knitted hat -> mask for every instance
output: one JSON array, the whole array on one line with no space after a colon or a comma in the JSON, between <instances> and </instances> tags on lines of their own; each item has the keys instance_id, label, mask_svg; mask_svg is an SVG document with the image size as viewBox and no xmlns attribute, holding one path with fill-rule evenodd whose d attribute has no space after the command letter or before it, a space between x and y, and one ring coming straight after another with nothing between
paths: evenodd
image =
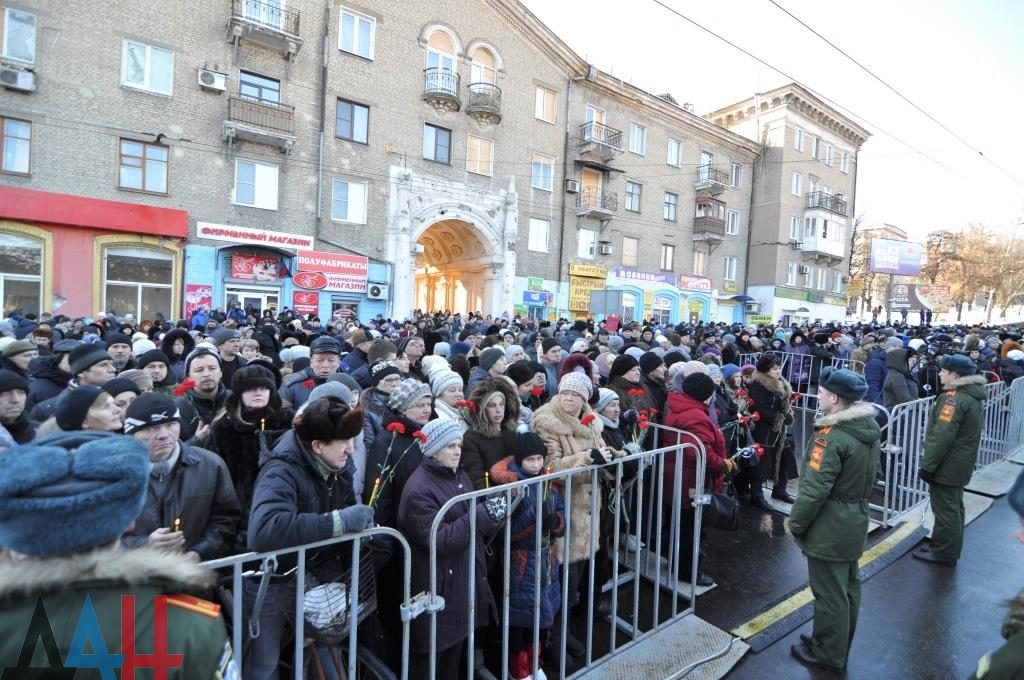
<instances>
[{"instance_id":1,"label":"knitted hat","mask_svg":"<svg viewBox=\"0 0 1024 680\"><path fill-rule=\"evenodd\" d=\"M231 389L234 394L241 396L244 392L262 387L274 392L277 388L273 373L264 366L248 364L238 369L232 377L231 384Z\"/></svg>"},{"instance_id":2,"label":"knitted hat","mask_svg":"<svg viewBox=\"0 0 1024 680\"><path fill-rule=\"evenodd\" d=\"M685 378L682 382L682 392L695 399L702 402L707 401L714 394L715 386L711 378L707 375L700 373L692 373Z\"/></svg>"},{"instance_id":3,"label":"knitted hat","mask_svg":"<svg viewBox=\"0 0 1024 680\"><path fill-rule=\"evenodd\" d=\"M956 373L961 376L967 376L974 375L977 371L977 365L966 356L961 354L950 354L942 357L940 361L940 368Z\"/></svg>"},{"instance_id":4,"label":"knitted hat","mask_svg":"<svg viewBox=\"0 0 1024 680\"><path fill-rule=\"evenodd\" d=\"M545 354L552 349L559 346L558 341L553 338L545 338L542 342L542 354Z\"/></svg>"},{"instance_id":5,"label":"knitted hat","mask_svg":"<svg viewBox=\"0 0 1024 680\"><path fill-rule=\"evenodd\" d=\"M505 348L505 355L507 360L511 361L513 356L521 352L525 353L523 346L515 344L511 344Z\"/></svg>"},{"instance_id":6,"label":"knitted hat","mask_svg":"<svg viewBox=\"0 0 1024 680\"><path fill-rule=\"evenodd\" d=\"M773 365L781 365L781 361L779 357L773 354L767 353L761 356L757 361L756 366L756 371L763 373L768 373L771 369Z\"/></svg>"},{"instance_id":7,"label":"knitted hat","mask_svg":"<svg viewBox=\"0 0 1024 680\"><path fill-rule=\"evenodd\" d=\"M719 365L712 363L707 364L709 376L713 378L717 376L718 377L722 377L723 373L722 369Z\"/></svg>"},{"instance_id":8,"label":"knitted hat","mask_svg":"<svg viewBox=\"0 0 1024 680\"><path fill-rule=\"evenodd\" d=\"M424 458L432 458L450 443L463 438L462 427L458 421L446 419L436 419L428 422L420 429L427 438L426 442L420 444L420 449ZM409 382L419 382L417 381L405 381Z\"/></svg>"},{"instance_id":9,"label":"knitted hat","mask_svg":"<svg viewBox=\"0 0 1024 680\"><path fill-rule=\"evenodd\" d=\"M683 366L682 373L684 377L694 373L701 373L706 375L710 375L709 365L703 362L695 360L683 362Z\"/></svg>"},{"instance_id":10,"label":"knitted hat","mask_svg":"<svg viewBox=\"0 0 1024 680\"><path fill-rule=\"evenodd\" d=\"M106 433L79 433L54 435L7 451L0 458L0 544L12 551L36 557L44 557L81 552L115 541L139 515L144 504L149 477L150 463L146 446L132 438Z\"/></svg>"},{"instance_id":11,"label":"knitted hat","mask_svg":"<svg viewBox=\"0 0 1024 680\"><path fill-rule=\"evenodd\" d=\"M894 337L889 337L884 341L883 346L885 348L903 348L903 343L901 338L893 336Z\"/></svg>"},{"instance_id":12,"label":"knitted hat","mask_svg":"<svg viewBox=\"0 0 1024 680\"><path fill-rule=\"evenodd\" d=\"M740 367L732 363L728 363L721 367L723 377L725 381L729 381L732 376L741 371Z\"/></svg>"},{"instance_id":13,"label":"knitted hat","mask_svg":"<svg viewBox=\"0 0 1024 680\"><path fill-rule=\"evenodd\" d=\"M439 398L443 394L446 389L453 385L458 385L460 389L464 388L464 382L461 376L456 372L449 370L442 370L432 373L430 380L431 392L435 398Z\"/></svg>"},{"instance_id":14,"label":"knitted hat","mask_svg":"<svg viewBox=\"0 0 1024 680\"><path fill-rule=\"evenodd\" d=\"M114 397L125 392L132 392L138 397L142 392L138 385L132 380L122 377L117 377L103 384L102 391Z\"/></svg>"},{"instance_id":15,"label":"knitted hat","mask_svg":"<svg viewBox=\"0 0 1024 680\"><path fill-rule=\"evenodd\" d=\"M142 394L131 403L127 409L124 424L124 434L131 434L138 430L168 422L180 422L180 413L173 399L169 396L159 393L152 392Z\"/></svg>"},{"instance_id":16,"label":"knitted hat","mask_svg":"<svg viewBox=\"0 0 1024 680\"><path fill-rule=\"evenodd\" d=\"M606 388L599 388L599 395L596 403L594 406L594 411L601 412L613 402L620 399L619 395L615 392Z\"/></svg>"},{"instance_id":17,"label":"knitted hat","mask_svg":"<svg viewBox=\"0 0 1024 680\"><path fill-rule=\"evenodd\" d=\"M624 354L631 356L639 362L640 358L645 354L645 350L638 345L634 345L625 349Z\"/></svg>"},{"instance_id":18,"label":"knitted hat","mask_svg":"<svg viewBox=\"0 0 1024 680\"><path fill-rule=\"evenodd\" d=\"M66 432L80 430L88 414L89 410L103 392L100 388L93 386L80 386L73 390L66 392L58 399L55 412L57 425Z\"/></svg>"},{"instance_id":19,"label":"knitted hat","mask_svg":"<svg viewBox=\"0 0 1024 680\"><path fill-rule=\"evenodd\" d=\"M430 389L426 384L414 379L405 380L392 392L388 401L388 406L395 414L400 414L412 407L415 402L424 396L431 397Z\"/></svg>"},{"instance_id":20,"label":"knitted hat","mask_svg":"<svg viewBox=\"0 0 1024 680\"><path fill-rule=\"evenodd\" d=\"M129 336L123 333L112 333L107 336L106 343L108 348L118 344L122 344L132 346L133 342Z\"/></svg>"},{"instance_id":21,"label":"knitted hat","mask_svg":"<svg viewBox=\"0 0 1024 680\"><path fill-rule=\"evenodd\" d=\"M467 355L471 348L469 343L462 341L451 343L449 358L451 358L460 355Z\"/></svg>"},{"instance_id":22,"label":"knitted hat","mask_svg":"<svg viewBox=\"0 0 1024 680\"><path fill-rule=\"evenodd\" d=\"M587 352L590 346L588 342L583 338L579 338L573 342L570 348L570 353L583 352Z\"/></svg>"},{"instance_id":23,"label":"knitted hat","mask_svg":"<svg viewBox=\"0 0 1024 680\"><path fill-rule=\"evenodd\" d=\"M186 356L184 372L186 378L189 374L191 364L196 358L204 356L210 356L215 358L220 365L220 357L217 352L207 347L202 346L198 346Z\"/></svg>"},{"instance_id":24,"label":"knitted hat","mask_svg":"<svg viewBox=\"0 0 1024 680\"><path fill-rule=\"evenodd\" d=\"M389 361L378 361L370 366L369 370L370 374L371 386L375 388L385 378L391 375L400 375L400 371L396 363Z\"/></svg>"},{"instance_id":25,"label":"knitted hat","mask_svg":"<svg viewBox=\"0 0 1024 680\"><path fill-rule=\"evenodd\" d=\"M433 373L443 370L449 370L450 366L445 358L437 355L426 355L420 361L420 367L423 374L429 381Z\"/></svg>"},{"instance_id":26,"label":"knitted hat","mask_svg":"<svg viewBox=\"0 0 1024 680\"><path fill-rule=\"evenodd\" d=\"M354 347L371 340L367 333L362 328L357 328L352 334L349 340L350 344Z\"/></svg>"},{"instance_id":27,"label":"knitted hat","mask_svg":"<svg viewBox=\"0 0 1024 680\"><path fill-rule=\"evenodd\" d=\"M756 366L749 364L745 364L740 367L741 372L744 376L748 376L752 374L756 371Z\"/></svg>"},{"instance_id":28,"label":"knitted hat","mask_svg":"<svg viewBox=\"0 0 1024 680\"><path fill-rule=\"evenodd\" d=\"M607 344L609 348L612 352L618 352L624 346L625 342L624 338L616 334L614 334L609 336Z\"/></svg>"},{"instance_id":29,"label":"knitted hat","mask_svg":"<svg viewBox=\"0 0 1024 680\"><path fill-rule=\"evenodd\" d=\"M590 400L593 390L593 384L591 378L581 372L572 371L563 375L558 384L558 392L571 391L581 395L585 402Z\"/></svg>"},{"instance_id":30,"label":"knitted hat","mask_svg":"<svg viewBox=\"0 0 1024 680\"><path fill-rule=\"evenodd\" d=\"M37 346L26 340L17 340L6 345L3 350L2 355L7 358L26 352L37 350Z\"/></svg>"},{"instance_id":31,"label":"knitted hat","mask_svg":"<svg viewBox=\"0 0 1024 680\"><path fill-rule=\"evenodd\" d=\"M521 465L524 459L530 456L539 455L543 457L547 457L547 450L541 437L532 431L518 433L515 438L515 442L513 446L513 457L517 465Z\"/></svg>"},{"instance_id":32,"label":"knitted hat","mask_svg":"<svg viewBox=\"0 0 1024 680\"><path fill-rule=\"evenodd\" d=\"M65 339L59 341L54 344L52 350L55 355L59 355L68 353L78 347L84 344L79 340Z\"/></svg>"},{"instance_id":33,"label":"knitted hat","mask_svg":"<svg viewBox=\"0 0 1024 680\"><path fill-rule=\"evenodd\" d=\"M218 347L223 344L231 340L240 339L241 335L237 330L225 328L219 328L211 336L214 342Z\"/></svg>"},{"instance_id":34,"label":"knitted hat","mask_svg":"<svg viewBox=\"0 0 1024 680\"><path fill-rule=\"evenodd\" d=\"M444 357L448 357L451 353L451 345L447 342L442 341L434 344L433 351L433 355Z\"/></svg>"},{"instance_id":35,"label":"knitted hat","mask_svg":"<svg viewBox=\"0 0 1024 680\"><path fill-rule=\"evenodd\" d=\"M848 369L841 369L835 370L830 367L824 367L821 371L819 379L819 386L847 401L853 402L862 400L868 390L868 386L864 377Z\"/></svg>"},{"instance_id":36,"label":"knitted hat","mask_svg":"<svg viewBox=\"0 0 1024 680\"><path fill-rule=\"evenodd\" d=\"M77 347L70 352L69 359L70 373L74 376L87 370L96 364L110 359L105 349L96 344L83 344Z\"/></svg>"},{"instance_id":37,"label":"knitted hat","mask_svg":"<svg viewBox=\"0 0 1024 680\"><path fill-rule=\"evenodd\" d=\"M649 374L655 370L664 363L662 358L652 352L646 352L640 357L639 362L642 374Z\"/></svg>"},{"instance_id":38,"label":"knitted hat","mask_svg":"<svg viewBox=\"0 0 1024 680\"><path fill-rule=\"evenodd\" d=\"M500 359L505 358L505 353L503 349L499 347L493 346L486 349L480 354L479 361L479 367L488 372L495 364Z\"/></svg>"},{"instance_id":39,"label":"knitted hat","mask_svg":"<svg viewBox=\"0 0 1024 680\"><path fill-rule=\"evenodd\" d=\"M28 380L23 377L14 371L4 369L0 371L0 393L15 390L20 390L27 393L29 386Z\"/></svg>"},{"instance_id":40,"label":"knitted hat","mask_svg":"<svg viewBox=\"0 0 1024 680\"><path fill-rule=\"evenodd\" d=\"M154 342L148 339L142 339L135 341L132 345L132 351L136 356L140 356L143 354L156 348L156 346Z\"/></svg>"},{"instance_id":41,"label":"knitted hat","mask_svg":"<svg viewBox=\"0 0 1024 680\"><path fill-rule=\"evenodd\" d=\"M153 389L153 382L151 377L144 370L138 369L129 369L119 373L118 378L128 380L134 383L141 392L147 392Z\"/></svg>"},{"instance_id":42,"label":"knitted hat","mask_svg":"<svg viewBox=\"0 0 1024 680\"><path fill-rule=\"evenodd\" d=\"M163 351L156 349L147 352L138 358L137 368L143 368L152 363L162 363L169 368L170 366L170 361L166 354Z\"/></svg>"},{"instance_id":43,"label":"knitted hat","mask_svg":"<svg viewBox=\"0 0 1024 680\"><path fill-rule=\"evenodd\" d=\"M302 405L304 406L318 399L332 397L337 399L347 405L351 404L353 398L353 394L350 388L341 382L329 380L311 390L306 402Z\"/></svg>"}]
</instances>

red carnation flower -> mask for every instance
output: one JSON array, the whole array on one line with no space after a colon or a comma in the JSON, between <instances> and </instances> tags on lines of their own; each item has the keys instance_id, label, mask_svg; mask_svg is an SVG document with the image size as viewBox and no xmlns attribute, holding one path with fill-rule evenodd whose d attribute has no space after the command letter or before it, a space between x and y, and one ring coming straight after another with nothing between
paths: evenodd
<instances>
[{"instance_id":1,"label":"red carnation flower","mask_svg":"<svg viewBox=\"0 0 1024 680\"><path fill-rule=\"evenodd\" d=\"M754 451L758 458L764 457L765 452L764 447L759 443L754 443Z\"/></svg>"},{"instance_id":2,"label":"red carnation flower","mask_svg":"<svg viewBox=\"0 0 1024 680\"><path fill-rule=\"evenodd\" d=\"M649 428L650 424L648 420L644 419L640 419L637 424L637 425L641 430L645 430Z\"/></svg>"},{"instance_id":3,"label":"red carnation flower","mask_svg":"<svg viewBox=\"0 0 1024 680\"><path fill-rule=\"evenodd\" d=\"M407 432L404 424L400 422L396 421L386 426L387 431L403 435Z\"/></svg>"},{"instance_id":4,"label":"red carnation flower","mask_svg":"<svg viewBox=\"0 0 1024 680\"><path fill-rule=\"evenodd\" d=\"M456 407L460 408L464 408L468 409L471 413L475 413L477 410L477 405L473 402L469 400L462 400L456 402Z\"/></svg>"},{"instance_id":5,"label":"red carnation flower","mask_svg":"<svg viewBox=\"0 0 1024 680\"><path fill-rule=\"evenodd\" d=\"M654 416L658 415L659 411L655 408L652 407L650 410L650 414L653 416Z\"/></svg>"},{"instance_id":6,"label":"red carnation flower","mask_svg":"<svg viewBox=\"0 0 1024 680\"><path fill-rule=\"evenodd\" d=\"M196 386L196 382L192 379L186 379L173 390L174 397L181 397L187 392L192 389Z\"/></svg>"},{"instance_id":7,"label":"red carnation flower","mask_svg":"<svg viewBox=\"0 0 1024 680\"><path fill-rule=\"evenodd\" d=\"M735 392L738 397L745 397L747 396L747 392L746 390L741 388Z\"/></svg>"},{"instance_id":8,"label":"red carnation flower","mask_svg":"<svg viewBox=\"0 0 1024 680\"><path fill-rule=\"evenodd\" d=\"M632 388L627 391L628 396L635 397L641 397L645 396L644 390L636 388Z\"/></svg>"},{"instance_id":9,"label":"red carnation flower","mask_svg":"<svg viewBox=\"0 0 1024 680\"><path fill-rule=\"evenodd\" d=\"M421 430L417 430L412 433L412 437L420 441L421 444L425 444L427 441L427 436Z\"/></svg>"},{"instance_id":10,"label":"red carnation flower","mask_svg":"<svg viewBox=\"0 0 1024 680\"><path fill-rule=\"evenodd\" d=\"M748 397L746 397L745 400L748 405L749 406L753 406L755 402L754 401L754 400Z\"/></svg>"},{"instance_id":11,"label":"red carnation flower","mask_svg":"<svg viewBox=\"0 0 1024 680\"><path fill-rule=\"evenodd\" d=\"M544 388L540 386L534 386L531 390L532 396L536 397L540 397L544 392Z\"/></svg>"},{"instance_id":12,"label":"red carnation flower","mask_svg":"<svg viewBox=\"0 0 1024 680\"><path fill-rule=\"evenodd\" d=\"M796 392L792 394L791 399L792 403L797 401L803 396L802 393Z\"/></svg>"},{"instance_id":13,"label":"red carnation flower","mask_svg":"<svg viewBox=\"0 0 1024 680\"><path fill-rule=\"evenodd\" d=\"M311 390L315 387L315 383L314 379L310 378L303 382L303 387L307 389Z\"/></svg>"},{"instance_id":14,"label":"red carnation flower","mask_svg":"<svg viewBox=\"0 0 1024 680\"><path fill-rule=\"evenodd\" d=\"M754 422L759 422L761 418L761 417L759 413L760 412L754 411L751 417Z\"/></svg>"},{"instance_id":15,"label":"red carnation flower","mask_svg":"<svg viewBox=\"0 0 1024 680\"><path fill-rule=\"evenodd\" d=\"M596 415L592 412L590 412L583 416L580 420L581 425L586 426L592 423L596 419Z\"/></svg>"}]
</instances>

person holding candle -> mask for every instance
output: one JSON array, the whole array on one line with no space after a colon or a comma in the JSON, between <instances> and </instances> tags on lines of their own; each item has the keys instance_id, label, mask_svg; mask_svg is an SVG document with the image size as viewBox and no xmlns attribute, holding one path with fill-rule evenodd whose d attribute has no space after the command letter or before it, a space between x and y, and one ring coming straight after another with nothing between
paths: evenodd
<instances>
[{"instance_id":1,"label":"person holding candle","mask_svg":"<svg viewBox=\"0 0 1024 680\"><path fill-rule=\"evenodd\" d=\"M519 415L519 401L514 388L508 379L491 377L479 381L470 396L467 417L470 426L463 439L463 464L475 488L479 490L486 487L485 474L494 464L512 454L515 442Z\"/></svg>"}]
</instances>

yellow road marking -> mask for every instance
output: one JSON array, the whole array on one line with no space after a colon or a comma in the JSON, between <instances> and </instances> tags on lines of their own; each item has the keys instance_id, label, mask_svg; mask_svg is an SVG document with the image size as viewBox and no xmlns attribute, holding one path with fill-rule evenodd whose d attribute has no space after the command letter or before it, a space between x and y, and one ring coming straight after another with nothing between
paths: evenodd
<instances>
[{"instance_id":1,"label":"yellow road marking","mask_svg":"<svg viewBox=\"0 0 1024 680\"><path fill-rule=\"evenodd\" d=\"M732 634L746 640L760 633L776 622L791 614L798 609L813 601L813 597L809 586L795 593L790 597L731 631ZM908 522L899 528L891 535L864 552L858 563L860 568L864 568L900 543L920 526L920 522Z\"/></svg>"}]
</instances>

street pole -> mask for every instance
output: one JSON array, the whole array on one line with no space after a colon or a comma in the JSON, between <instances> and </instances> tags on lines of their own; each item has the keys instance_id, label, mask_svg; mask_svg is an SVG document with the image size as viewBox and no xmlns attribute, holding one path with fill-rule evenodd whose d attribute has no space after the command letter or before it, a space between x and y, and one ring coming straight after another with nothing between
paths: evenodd
<instances>
[{"instance_id":1,"label":"street pole","mask_svg":"<svg viewBox=\"0 0 1024 680\"><path fill-rule=\"evenodd\" d=\"M888 277L886 292L886 321L887 325L891 325L892 306L893 286L893 275L891 272Z\"/></svg>"}]
</instances>

